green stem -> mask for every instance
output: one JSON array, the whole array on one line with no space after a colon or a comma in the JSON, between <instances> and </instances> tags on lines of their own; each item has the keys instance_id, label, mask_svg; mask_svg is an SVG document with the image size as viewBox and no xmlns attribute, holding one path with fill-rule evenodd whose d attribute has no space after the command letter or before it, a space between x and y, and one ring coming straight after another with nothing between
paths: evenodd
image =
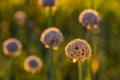
<instances>
[{"instance_id":1,"label":"green stem","mask_svg":"<svg viewBox=\"0 0 120 80\"><path fill-rule=\"evenodd\" d=\"M13 64L14 66L13 62L12 57L7 58L9 59L10 63L10 80L11 80L15 79L16 75L14 73ZM13 77L13 75L14 75L14 76Z\"/></svg>"},{"instance_id":2,"label":"green stem","mask_svg":"<svg viewBox=\"0 0 120 80\"><path fill-rule=\"evenodd\" d=\"M91 73L91 62L92 64L91 59L93 58L89 58L87 61L87 69L86 80L89 80L87 79L92 80Z\"/></svg>"},{"instance_id":3,"label":"green stem","mask_svg":"<svg viewBox=\"0 0 120 80\"><path fill-rule=\"evenodd\" d=\"M17 38L18 36L20 40L25 43L26 37L26 33L25 26L18 26L17 30L18 28L18 35Z\"/></svg>"},{"instance_id":4,"label":"green stem","mask_svg":"<svg viewBox=\"0 0 120 80\"><path fill-rule=\"evenodd\" d=\"M31 74L31 80L34 80L34 74Z\"/></svg>"},{"instance_id":5,"label":"green stem","mask_svg":"<svg viewBox=\"0 0 120 80\"><path fill-rule=\"evenodd\" d=\"M48 26L51 27L52 25L52 8L50 7L49 11L49 15L48 16L49 22Z\"/></svg>"},{"instance_id":6,"label":"green stem","mask_svg":"<svg viewBox=\"0 0 120 80\"><path fill-rule=\"evenodd\" d=\"M78 80L82 80L82 62L78 61Z\"/></svg>"},{"instance_id":7,"label":"green stem","mask_svg":"<svg viewBox=\"0 0 120 80\"><path fill-rule=\"evenodd\" d=\"M47 80L53 80L53 60L52 53L53 55L53 50L51 48L46 51L48 51L47 54L48 54L47 57Z\"/></svg>"},{"instance_id":8,"label":"green stem","mask_svg":"<svg viewBox=\"0 0 120 80\"><path fill-rule=\"evenodd\" d=\"M92 41L94 42L92 42L93 46L93 55L96 55L97 51L97 40L98 42L97 37L96 35L93 35Z\"/></svg>"},{"instance_id":9,"label":"green stem","mask_svg":"<svg viewBox=\"0 0 120 80\"><path fill-rule=\"evenodd\" d=\"M47 51L47 80L53 80L53 54L52 56L53 52L53 51L50 47ZM52 7L50 7L48 15L49 22L48 26L51 27L52 25Z\"/></svg>"}]
</instances>

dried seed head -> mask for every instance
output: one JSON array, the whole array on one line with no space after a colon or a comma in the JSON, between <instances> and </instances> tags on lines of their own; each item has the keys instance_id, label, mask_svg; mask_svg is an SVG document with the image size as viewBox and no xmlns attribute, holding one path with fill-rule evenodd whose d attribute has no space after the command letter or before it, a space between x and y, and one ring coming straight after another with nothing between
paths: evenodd
<instances>
[{"instance_id":1,"label":"dried seed head","mask_svg":"<svg viewBox=\"0 0 120 80\"><path fill-rule=\"evenodd\" d=\"M24 69L28 72L35 73L40 70L41 70L41 69L43 65L43 64L40 58L36 56L32 56L34 55L27 57L24 62Z\"/></svg>"},{"instance_id":2,"label":"dried seed head","mask_svg":"<svg viewBox=\"0 0 120 80\"><path fill-rule=\"evenodd\" d=\"M27 17L26 13L22 11L19 11L15 13L14 18L19 25L23 25L25 22L27 18Z\"/></svg>"},{"instance_id":3,"label":"dried seed head","mask_svg":"<svg viewBox=\"0 0 120 80\"><path fill-rule=\"evenodd\" d=\"M83 26L90 27L91 25L91 27L98 24L100 20L100 16L99 15L96 11L91 9L86 9L88 10L84 10L79 16L79 22L82 23Z\"/></svg>"},{"instance_id":4,"label":"dried seed head","mask_svg":"<svg viewBox=\"0 0 120 80\"><path fill-rule=\"evenodd\" d=\"M55 1L57 0L42 0L42 2L41 2L43 6L47 7L51 7L55 5Z\"/></svg>"},{"instance_id":5,"label":"dried seed head","mask_svg":"<svg viewBox=\"0 0 120 80\"><path fill-rule=\"evenodd\" d=\"M83 61L89 57L90 57L91 53L91 49L88 43L84 40L78 39L76 39L67 44L66 49L65 47L66 55L71 59L73 59L73 62L79 61L77 60Z\"/></svg>"},{"instance_id":6,"label":"dried seed head","mask_svg":"<svg viewBox=\"0 0 120 80\"><path fill-rule=\"evenodd\" d=\"M55 28L49 28L45 30L42 34L40 39L43 44L44 44L46 48L52 47L53 49L57 49L57 48L61 43L63 40L63 36L61 32L60 33L59 29Z\"/></svg>"},{"instance_id":7,"label":"dried seed head","mask_svg":"<svg viewBox=\"0 0 120 80\"><path fill-rule=\"evenodd\" d=\"M3 51L5 55L14 56L19 56L21 52L22 46L22 45L19 40L18 40L14 38L10 38L10 39L5 40L3 44Z\"/></svg>"}]
</instances>

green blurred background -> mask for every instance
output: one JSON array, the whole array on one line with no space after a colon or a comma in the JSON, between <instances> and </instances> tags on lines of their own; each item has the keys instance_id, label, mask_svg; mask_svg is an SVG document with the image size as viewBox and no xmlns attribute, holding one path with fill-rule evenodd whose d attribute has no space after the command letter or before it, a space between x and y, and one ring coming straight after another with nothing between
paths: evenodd
<instances>
[{"instance_id":1,"label":"green blurred background","mask_svg":"<svg viewBox=\"0 0 120 80\"><path fill-rule=\"evenodd\" d=\"M57 5L57 6L52 12L52 22L53 26L59 28L63 34L64 36L64 40L62 44L59 47L57 51L54 51L53 59L54 63L55 75L54 73L55 80L77 80L77 64L72 62L66 57L64 47L65 49L66 44L73 39L78 38L83 38L84 40L84 33L82 25L78 22L78 17L81 12L85 9L89 9L90 8L95 9L99 13L101 17L101 21L99 25L100 29L101 30L99 34L95 34L90 30L89 29L87 37L86 39L90 44L92 48L93 52L97 56L99 64L99 69L95 74L91 73L92 77L92 79L90 80L120 80L120 61L119 63L120 55L120 10L119 12L120 6L120 0L68 0L58 0ZM31 54L36 55L42 59L44 65L41 71L35 74L34 76L34 80L46 80L46 59L47 52L43 45L40 41L40 36L43 31L50 26L48 26L49 21L48 16L48 10L42 6L39 2L39 0L0 0L0 80L31 80L31 73L29 73L24 70L23 63L25 58ZM23 49L21 55L17 57L12 57L4 55L2 49L2 43L7 39L12 37L14 37L20 40L23 46ZM23 11L27 14L27 19L24 25L21 25L23 26L17 24L15 18L14 20L14 16L17 11ZM83 72L83 76L85 77L86 73L87 72ZM86 71L86 67L83 67L84 71Z\"/></svg>"}]
</instances>

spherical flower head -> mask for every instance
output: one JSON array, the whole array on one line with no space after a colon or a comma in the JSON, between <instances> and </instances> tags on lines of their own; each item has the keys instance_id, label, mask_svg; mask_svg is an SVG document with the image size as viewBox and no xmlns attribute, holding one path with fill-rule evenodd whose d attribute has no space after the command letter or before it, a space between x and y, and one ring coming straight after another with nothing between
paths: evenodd
<instances>
[{"instance_id":1,"label":"spherical flower head","mask_svg":"<svg viewBox=\"0 0 120 80\"><path fill-rule=\"evenodd\" d=\"M91 56L91 50L90 45L84 40L80 39L76 39L68 43L65 49L65 50L67 57L73 60L73 62L75 62L79 60L83 62L85 60L89 57Z\"/></svg>"},{"instance_id":2,"label":"spherical flower head","mask_svg":"<svg viewBox=\"0 0 120 80\"><path fill-rule=\"evenodd\" d=\"M98 13L94 10L90 9L87 9L83 11L79 16L79 21L82 25L87 27L88 30L89 28L90 30L91 26L98 25L99 21L100 21L100 17Z\"/></svg>"},{"instance_id":3,"label":"spherical flower head","mask_svg":"<svg viewBox=\"0 0 120 80\"><path fill-rule=\"evenodd\" d=\"M45 45L46 48L52 47L50 48L56 49L57 49L57 48L61 43L63 40L63 36L61 32L59 31L60 30L54 27L53 28L49 28L44 31L41 35L41 39L40 37L41 42Z\"/></svg>"},{"instance_id":4,"label":"spherical flower head","mask_svg":"<svg viewBox=\"0 0 120 80\"><path fill-rule=\"evenodd\" d=\"M23 25L25 22L27 18L27 16L25 12L21 11L17 11L14 16L14 18L19 25Z\"/></svg>"},{"instance_id":5,"label":"spherical flower head","mask_svg":"<svg viewBox=\"0 0 120 80\"><path fill-rule=\"evenodd\" d=\"M32 55L28 57L27 57L24 62L24 69L28 72L30 72L34 74L35 73L38 71L40 71L43 65L43 64L40 58L36 56Z\"/></svg>"},{"instance_id":6,"label":"spherical flower head","mask_svg":"<svg viewBox=\"0 0 120 80\"><path fill-rule=\"evenodd\" d=\"M46 7L51 7L55 5L55 1L57 0L41 0L42 5Z\"/></svg>"},{"instance_id":7,"label":"spherical flower head","mask_svg":"<svg viewBox=\"0 0 120 80\"><path fill-rule=\"evenodd\" d=\"M22 48L22 45L20 41L14 38L12 38L5 40L3 43L3 51L5 55L14 56L19 56L21 52Z\"/></svg>"}]
</instances>

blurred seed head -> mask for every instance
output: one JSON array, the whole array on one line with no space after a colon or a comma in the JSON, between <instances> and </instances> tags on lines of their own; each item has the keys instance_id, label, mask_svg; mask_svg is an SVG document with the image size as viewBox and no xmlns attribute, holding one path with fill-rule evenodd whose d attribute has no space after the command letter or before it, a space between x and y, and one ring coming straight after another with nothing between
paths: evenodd
<instances>
[{"instance_id":1,"label":"blurred seed head","mask_svg":"<svg viewBox=\"0 0 120 80\"><path fill-rule=\"evenodd\" d=\"M4 20L0 22L0 33L1 37L4 37L5 38L9 36L9 29L10 25L9 21Z\"/></svg>"},{"instance_id":2,"label":"blurred seed head","mask_svg":"<svg viewBox=\"0 0 120 80\"><path fill-rule=\"evenodd\" d=\"M57 0L41 0L42 5L46 7L53 7L55 5L55 1Z\"/></svg>"},{"instance_id":3,"label":"blurred seed head","mask_svg":"<svg viewBox=\"0 0 120 80\"><path fill-rule=\"evenodd\" d=\"M10 25L8 21L4 20L0 22L0 28L3 33L9 31L9 27Z\"/></svg>"},{"instance_id":4,"label":"blurred seed head","mask_svg":"<svg viewBox=\"0 0 120 80\"><path fill-rule=\"evenodd\" d=\"M87 27L87 29L91 29L92 26L97 25L98 25L99 21L100 21L100 17L98 13L94 10L90 9L87 9L82 12L81 13L79 16L79 21L82 25Z\"/></svg>"},{"instance_id":5,"label":"blurred seed head","mask_svg":"<svg viewBox=\"0 0 120 80\"><path fill-rule=\"evenodd\" d=\"M12 38L5 40L3 43L3 51L5 55L14 56L19 56L21 52L22 46L21 42L18 40L14 38Z\"/></svg>"},{"instance_id":6,"label":"blurred seed head","mask_svg":"<svg viewBox=\"0 0 120 80\"><path fill-rule=\"evenodd\" d=\"M29 20L26 24L27 27L31 28L35 26L35 22L31 20Z\"/></svg>"},{"instance_id":7,"label":"blurred seed head","mask_svg":"<svg viewBox=\"0 0 120 80\"><path fill-rule=\"evenodd\" d=\"M96 34L100 32L100 27L98 25L94 25L92 28L92 32Z\"/></svg>"},{"instance_id":8,"label":"blurred seed head","mask_svg":"<svg viewBox=\"0 0 120 80\"><path fill-rule=\"evenodd\" d=\"M32 55L28 57L27 57L24 62L24 69L28 72L30 72L34 74L35 73L38 71L40 71L43 65L43 64L40 58L36 56Z\"/></svg>"},{"instance_id":9,"label":"blurred seed head","mask_svg":"<svg viewBox=\"0 0 120 80\"><path fill-rule=\"evenodd\" d=\"M26 13L23 11L17 11L14 16L14 18L19 25L24 25L26 21L27 17Z\"/></svg>"},{"instance_id":10,"label":"blurred seed head","mask_svg":"<svg viewBox=\"0 0 120 80\"><path fill-rule=\"evenodd\" d=\"M95 75L96 74L99 68L99 64L100 64L99 58L97 56L93 56L92 61L92 71Z\"/></svg>"},{"instance_id":11,"label":"blurred seed head","mask_svg":"<svg viewBox=\"0 0 120 80\"><path fill-rule=\"evenodd\" d=\"M68 43L66 47L65 46L65 51L68 58L73 59L73 62L75 62L79 60L83 62L85 60L89 57L91 56L91 50L90 45L84 40L80 39L76 39Z\"/></svg>"},{"instance_id":12,"label":"blurred seed head","mask_svg":"<svg viewBox=\"0 0 120 80\"><path fill-rule=\"evenodd\" d=\"M53 28L49 28L44 31L41 35L40 41L44 44L46 48L50 48L57 49L57 48L61 43L63 40L63 36L61 32L59 31L60 30L54 27Z\"/></svg>"}]
</instances>

